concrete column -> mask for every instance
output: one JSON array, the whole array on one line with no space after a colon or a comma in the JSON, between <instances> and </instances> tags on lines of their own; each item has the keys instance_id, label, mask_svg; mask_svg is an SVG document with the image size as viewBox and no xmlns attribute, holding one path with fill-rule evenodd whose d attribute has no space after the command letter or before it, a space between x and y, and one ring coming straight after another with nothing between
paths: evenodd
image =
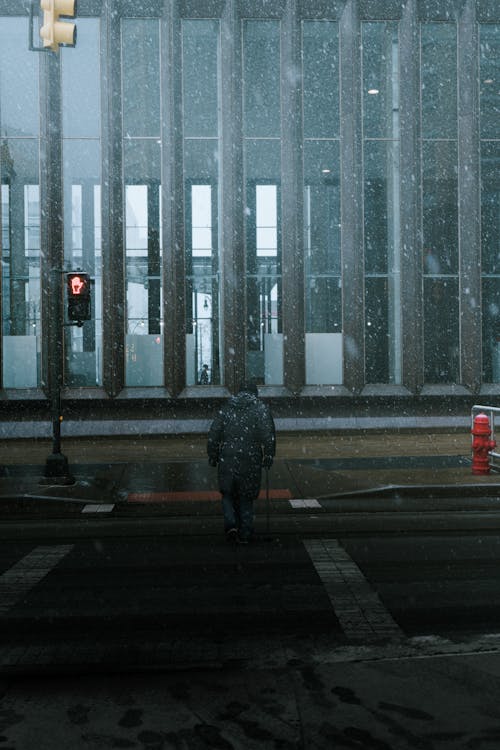
<instances>
[{"instance_id":1,"label":"concrete column","mask_svg":"<svg viewBox=\"0 0 500 750\"><path fill-rule=\"evenodd\" d=\"M466 0L462 8L458 24L458 124L459 244L460 281L459 290L460 328L460 362L461 384L476 393L480 388L482 375L481 281L480 190L479 107L478 80L478 30L476 20L476 1Z\"/></svg>"},{"instance_id":2,"label":"concrete column","mask_svg":"<svg viewBox=\"0 0 500 750\"><path fill-rule=\"evenodd\" d=\"M103 385L108 394L114 398L124 386L125 372L125 295L124 272L124 212L121 107L121 65L120 0L103 0L101 33L102 65L101 107L102 115L102 244L103 306Z\"/></svg>"},{"instance_id":3,"label":"concrete column","mask_svg":"<svg viewBox=\"0 0 500 750\"><path fill-rule=\"evenodd\" d=\"M344 359L344 384L351 392L360 392L364 383L364 288L363 233L362 176L361 87L360 22L358 0L348 0L340 19L341 81L341 186L342 200L341 217L342 239L343 315Z\"/></svg>"}]
</instances>

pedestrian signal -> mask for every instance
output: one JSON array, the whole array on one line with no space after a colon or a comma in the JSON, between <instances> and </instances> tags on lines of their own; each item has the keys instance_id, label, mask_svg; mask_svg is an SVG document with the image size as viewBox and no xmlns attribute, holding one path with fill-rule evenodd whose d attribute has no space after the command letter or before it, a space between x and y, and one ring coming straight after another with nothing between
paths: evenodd
<instances>
[{"instance_id":1,"label":"pedestrian signal","mask_svg":"<svg viewBox=\"0 0 500 750\"><path fill-rule=\"evenodd\" d=\"M86 273L73 272L67 274L67 304L68 320L75 322L77 326L82 326L84 321L91 319L91 286L90 275Z\"/></svg>"},{"instance_id":2,"label":"pedestrian signal","mask_svg":"<svg viewBox=\"0 0 500 750\"><path fill-rule=\"evenodd\" d=\"M60 17L67 18L73 18L76 13L76 0L40 0L40 6L43 11L43 24L40 30L40 36L43 41L43 47L58 51L60 45L75 46L76 42L76 25L65 20L60 22Z\"/></svg>"}]
</instances>

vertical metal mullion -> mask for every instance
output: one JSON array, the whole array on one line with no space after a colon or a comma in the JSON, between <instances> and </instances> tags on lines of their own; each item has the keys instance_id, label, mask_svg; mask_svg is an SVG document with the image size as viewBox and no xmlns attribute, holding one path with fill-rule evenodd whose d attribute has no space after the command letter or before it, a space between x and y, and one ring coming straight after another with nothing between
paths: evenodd
<instances>
[{"instance_id":1,"label":"vertical metal mullion","mask_svg":"<svg viewBox=\"0 0 500 750\"><path fill-rule=\"evenodd\" d=\"M147 229L148 243L148 334L160 334L161 330L160 323L161 318L160 303L161 296L160 279L161 266L160 255L160 230L159 184L157 180L148 180L147 187L147 217L148 225Z\"/></svg>"},{"instance_id":2,"label":"vertical metal mullion","mask_svg":"<svg viewBox=\"0 0 500 750\"><path fill-rule=\"evenodd\" d=\"M62 278L63 260L62 158L61 107L61 62L59 54L45 53L40 58L40 93L41 111L40 134L40 161L41 249L41 288L48 292L41 295L41 312L43 336L42 343L42 383L49 400L54 401L62 385L63 370L62 363Z\"/></svg>"},{"instance_id":3,"label":"vertical metal mullion","mask_svg":"<svg viewBox=\"0 0 500 750\"><path fill-rule=\"evenodd\" d=\"M103 12L101 32L101 48L103 52L102 81L102 184L102 272L103 306L102 322L103 334L103 384L107 393L114 398L122 390L125 380L125 294L124 241L124 207L122 125L121 39L121 22L120 0L103 0Z\"/></svg>"},{"instance_id":4,"label":"vertical metal mullion","mask_svg":"<svg viewBox=\"0 0 500 750\"><path fill-rule=\"evenodd\" d=\"M3 205L2 196L3 176L2 158L1 157L2 152L0 146L0 390L3 389L3 341L4 321L3 274L3 260L4 256L3 241ZM0 110L0 126L1 124L1 108Z\"/></svg>"},{"instance_id":5,"label":"vertical metal mullion","mask_svg":"<svg viewBox=\"0 0 500 750\"><path fill-rule=\"evenodd\" d=\"M290 76L289 70L299 70L301 63L300 51L301 47L300 21L298 12L300 4L299 0L288 0L282 21L281 70L282 102L282 187L281 194L282 216L282 261L281 265L282 281L282 301L284 352L284 384L293 394L298 394L305 383L304 265L303 169L302 148L303 129L301 111L302 91L301 76Z\"/></svg>"},{"instance_id":6,"label":"vertical metal mullion","mask_svg":"<svg viewBox=\"0 0 500 750\"><path fill-rule=\"evenodd\" d=\"M481 284L481 272L479 250L481 243L480 220L480 174L478 68L478 29L476 21L476 4L474 0L466 0L458 21L458 169L459 191L459 253L460 275L459 283L460 359L460 378L463 385L475 392L479 391L482 375Z\"/></svg>"},{"instance_id":7,"label":"vertical metal mullion","mask_svg":"<svg viewBox=\"0 0 500 750\"><path fill-rule=\"evenodd\" d=\"M82 269L95 277L95 233L94 229L95 225L94 210L94 183L90 180L84 180L82 183ZM83 327L83 351L95 352L96 341L95 330L96 332L95 311L96 311L94 290L93 289L92 300L92 321Z\"/></svg>"},{"instance_id":8,"label":"vertical metal mullion","mask_svg":"<svg viewBox=\"0 0 500 750\"><path fill-rule=\"evenodd\" d=\"M221 20L221 38L225 41L221 45L221 150L222 168L220 198L220 214L222 218L220 229L220 244L222 259L219 268L219 282L221 286L221 294L223 357L223 384L234 393L244 377L246 341L244 219L242 95L242 39L240 5L239 0L227 0Z\"/></svg>"},{"instance_id":9,"label":"vertical metal mullion","mask_svg":"<svg viewBox=\"0 0 500 750\"><path fill-rule=\"evenodd\" d=\"M402 255L401 274L402 354L402 385L415 394L423 384L423 314L422 279L421 201L420 177L421 171L420 129L419 42L417 10L417 0L409 0L405 6L400 24L400 133L401 139L400 162L401 166L400 199L401 251Z\"/></svg>"},{"instance_id":10,"label":"vertical metal mullion","mask_svg":"<svg viewBox=\"0 0 500 750\"><path fill-rule=\"evenodd\" d=\"M185 248L184 227L183 146L182 111L182 64L181 26L176 0L166 0L162 22L161 46L162 134L163 149L162 158L163 237L164 339L164 375L165 385L173 397L178 396L186 384L186 291L184 257Z\"/></svg>"},{"instance_id":11,"label":"vertical metal mullion","mask_svg":"<svg viewBox=\"0 0 500 750\"><path fill-rule=\"evenodd\" d=\"M360 25L358 0L348 0L340 20L341 100L341 195L343 314L344 366L344 384L351 392L360 392L364 384L364 286L362 180L361 87L360 41Z\"/></svg>"}]
</instances>

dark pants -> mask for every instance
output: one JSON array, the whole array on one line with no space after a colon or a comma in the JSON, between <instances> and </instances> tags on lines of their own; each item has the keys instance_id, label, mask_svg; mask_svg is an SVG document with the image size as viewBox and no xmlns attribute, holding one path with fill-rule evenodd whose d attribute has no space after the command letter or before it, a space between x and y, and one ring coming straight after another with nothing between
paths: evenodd
<instances>
[{"instance_id":1,"label":"dark pants","mask_svg":"<svg viewBox=\"0 0 500 750\"><path fill-rule=\"evenodd\" d=\"M219 465L219 483L222 496L222 506L224 518L224 528L226 532L230 529L236 528L241 539L248 540L253 534L253 527L254 519L253 504L259 493L261 473L260 463L252 466L250 470L240 473L233 463L230 469L228 462L221 461Z\"/></svg>"}]
</instances>

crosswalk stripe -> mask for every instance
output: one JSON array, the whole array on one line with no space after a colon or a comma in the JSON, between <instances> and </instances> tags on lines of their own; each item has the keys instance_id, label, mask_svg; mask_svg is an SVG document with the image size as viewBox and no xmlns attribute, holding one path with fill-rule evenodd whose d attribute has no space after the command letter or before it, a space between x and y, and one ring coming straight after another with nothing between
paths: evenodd
<instances>
[{"instance_id":1,"label":"crosswalk stripe","mask_svg":"<svg viewBox=\"0 0 500 750\"><path fill-rule=\"evenodd\" d=\"M38 546L30 553L21 559L0 576L0 615L5 614L34 587L72 550L74 545L59 545L55 546Z\"/></svg>"},{"instance_id":2,"label":"crosswalk stripe","mask_svg":"<svg viewBox=\"0 0 500 750\"><path fill-rule=\"evenodd\" d=\"M354 561L336 539L317 539L313 540L302 540L330 599L338 620L346 636L353 641L367 641L385 638L404 638L403 632L387 610Z\"/></svg>"},{"instance_id":3,"label":"crosswalk stripe","mask_svg":"<svg viewBox=\"0 0 500 750\"><path fill-rule=\"evenodd\" d=\"M303 499L293 498L289 500L291 507L295 509L300 508L320 508L322 507L318 500L313 498L309 499Z\"/></svg>"},{"instance_id":4,"label":"crosswalk stripe","mask_svg":"<svg viewBox=\"0 0 500 750\"><path fill-rule=\"evenodd\" d=\"M82 513L109 513L113 511L115 504L97 504L91 503L93 504L86 504L82 510Z\"/></svg>"}]
</instances>

